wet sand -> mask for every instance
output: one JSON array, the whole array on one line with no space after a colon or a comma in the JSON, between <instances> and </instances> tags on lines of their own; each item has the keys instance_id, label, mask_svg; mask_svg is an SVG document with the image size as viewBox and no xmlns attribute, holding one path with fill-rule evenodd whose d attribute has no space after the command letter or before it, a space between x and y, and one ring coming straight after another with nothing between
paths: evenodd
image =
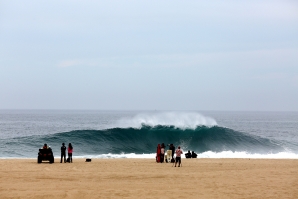
<instances>
[{"instance_id":1,"label":"wet sand","mask_svg":"<svg viewBox=\"0 0 298 199\"><path fill-rule=\"evenodd\" d=\"M298 160L274 160L252 159L182 159L182 167L175 167L170 163L156 163L154 159L92 159L92 162L85 162L85 159L74 159L74 163L64 163L60 164L57 158L54 164L45 163L37 164L36 159L4 159L0 160L0 198L52 198L130 198L230 198L298 198Z\"/></svg>"}]
</instances>

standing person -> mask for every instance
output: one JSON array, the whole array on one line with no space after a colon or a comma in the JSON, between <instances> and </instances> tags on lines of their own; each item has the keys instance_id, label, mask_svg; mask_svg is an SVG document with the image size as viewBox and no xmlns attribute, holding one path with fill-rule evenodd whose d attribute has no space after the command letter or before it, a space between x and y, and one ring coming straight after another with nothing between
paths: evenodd
<instances>
[{"instance_id":1,"label":"standing person","mask_svg":"<svg viewBox=\"0 0 298 199\"><path fill-rule=\"evenodd\" d=\"M72 162L72 158L73 148L71 143L69 143L68 150L68 154L69 162L73 163Z\"/></svg>"},{"instance_id":2,"label":"standing person","mask_svg":"<svg viewBox=\"0 0 298 199\"><path fill-rule=\"evenodd\" d=\"M164 161L165 147L164 143L162 143L161 146L160 160L161 163L165 162Z\"/></svg>"},{"instance_id":3,"label":"standing person","mask_svg":"<svg viewBox=\"0 0 298 199\"><path fill-rule=\"evenodd\" d=\"M180 167L181 161L181 154L183 154L183 152L180 148L180 146L178 146L178 149L176 151L176 155L175 168L178 161L179 162L178 167Z\"/></svg>"},{"instance_id":4,"label":"standing person","mask_svg":"<svg viewBox=\"0 0 298 199\"><path fill-rule=\"evenodd\" d=\"M160 144L159 143L157 147L156 158L156 162L159 163L160 162L160 158L161 150Z\"/></svg>"},{"instance_id":5,"label":"standing person","mask_svg":"<svg viewBox=\"0 0 298 199\"><path fill-rule=\"evenodd\" d=\"M169 148L172 152L172 159L174 159L175 147L173 144L170 144Z\"/></svg>"},{"instance_id":6,"label":"standing person","mask_svg":"<svg viewBox=\"0 0 298 199\"><path fill-rule=\"evenodd\" d=\"M66 150L65 143L62 143L61 150L61 158L60 163L62 163L62 160L64 156L64 163L66 163Z\"/></svg>"}]
</instances>

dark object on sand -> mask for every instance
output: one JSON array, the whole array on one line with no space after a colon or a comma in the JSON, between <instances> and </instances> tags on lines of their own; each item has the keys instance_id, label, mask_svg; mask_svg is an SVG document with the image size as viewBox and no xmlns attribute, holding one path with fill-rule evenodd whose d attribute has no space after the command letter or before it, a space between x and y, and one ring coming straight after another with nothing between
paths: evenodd
<instances>
[{"instance_id":1,"label":"dark object on sand","mask_svg":"<svg viewBox=\"0 0 298 199\"><path fill-rule=\"evenodd\" d=\"M86 162L91 162L91 159L86 159Z\"/></svg>"},{"instance_id":2,"label":"dark object on sand","mask_svg":"<svg viewBox=\"0 0 298 199\"><path fill-rule=\"evenodd\" d=\"M54 163L54 156L51 148L41 148L43 149L39 149L37 160L38 163L42 163L42 161L49 161L49 163Z\"/></svg>"},{"instance_id":3,"label":"dark object on sand","mask_svg":"<svg viewBox=\"0 0 298 199\"><path fill-rule=\"evenodd\" d=\"M192 156L192 155L188 149L188 153L185 154L186 159L187 158L191 158Z\"/></svg>"},{"instance_id":4,"label":"dark object on sand","mask_svg":"<svg viewBox=\"0 0 298 199\"><path fill-rule=\"evenodd\" d=\"M191 156L193 158L197 158L197 155L193 150Z\"/></svg>"},{"instance_id":5,"label":"dark object on sand","mask_svg":"<svg viewBox=\"0 0 298 199\"><path fill-rule=\"evenodd\" d=\"M68 157L66 161L66 162L70 163L70 157Z\"/></svg>"}]
</instances>

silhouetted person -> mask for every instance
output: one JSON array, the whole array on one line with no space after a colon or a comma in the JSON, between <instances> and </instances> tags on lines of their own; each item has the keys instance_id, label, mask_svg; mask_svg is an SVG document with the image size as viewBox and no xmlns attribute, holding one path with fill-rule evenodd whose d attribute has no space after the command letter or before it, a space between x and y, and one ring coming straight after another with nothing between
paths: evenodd
<instances>
[{"instance_id":1,"label":"silhouetted person","mask_svg":"<svg viewBox=\"0 0 298 199\"><path fill-rule=\"evenodd\" d=\"M169 149L170 150L172 151L172 160L174 158L175 150L175 146L172 144L170 144Z\"/></svg>"},{"instance_id":2,"label":"silhouetted person","mask_svg":"<svg viewBox=\"0 0 298 199\"><path fill-rule=\"evenodd\" d=\"M191 158L192 156L191 152L190 151L189 149L188 151L185 155L186 158Z\"/></svg>"},{"instance_id":3,"label":"silhouetted person","mask_svg":"<svg viewBox=\"0 0 298 199\"><path fill-rule=\"evenodd\" d=\"M62 143L61 150L61 158L60 162L61 164L64 156L64 163L66 163L66 148L64 143Z\"/></svg>"},{"instance_id":4,"label":"silhouetted person","mask_svg":"<svg viewBox=\"0 0 298 199\"><path fill-rule=\"evenodd\" d=\"M48 147L46 143L45 143L43 147L43 149L48 149Z\"/></svg>"},{"instance_id":5,"label":"silhouetted person","mask_svg":"<svg viewBox=\"0 0 298 199\"><path fill-rule=\"evenodd\" d=\"M197 158L197 155L193 150L191 156L193 158Z\"/></svg>"}]
</instances>

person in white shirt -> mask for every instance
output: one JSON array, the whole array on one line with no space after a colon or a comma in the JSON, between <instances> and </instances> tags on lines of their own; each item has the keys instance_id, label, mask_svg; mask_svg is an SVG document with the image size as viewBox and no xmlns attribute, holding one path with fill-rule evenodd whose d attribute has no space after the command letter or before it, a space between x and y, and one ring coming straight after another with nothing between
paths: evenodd
<instances>
[{"instance_id":1,"label":"person in white shirt","mask_svg":"<svg viewBox=\"0 0 298 199\"><path fill-rule=\"evenodd\" d=\"M163 163L164 161L165 147L164 143L162 143L161 146L161 151L160 158L160 162Z\"/></svg>"},{"instance_id":2,"label":"person in white shirt","mask_svg":"<svg viewBox=\"0 0 298 199\"><path fill-rule=\"evenodd\" d=\"M176 157L175 166L176 167L177 162L179 162L178 167L180 167L181 161L181 154L183 154L183 152L180 148L180 146L178 146L178 148L175 153L176 153Z\"/></svg>"}]
</instances>

